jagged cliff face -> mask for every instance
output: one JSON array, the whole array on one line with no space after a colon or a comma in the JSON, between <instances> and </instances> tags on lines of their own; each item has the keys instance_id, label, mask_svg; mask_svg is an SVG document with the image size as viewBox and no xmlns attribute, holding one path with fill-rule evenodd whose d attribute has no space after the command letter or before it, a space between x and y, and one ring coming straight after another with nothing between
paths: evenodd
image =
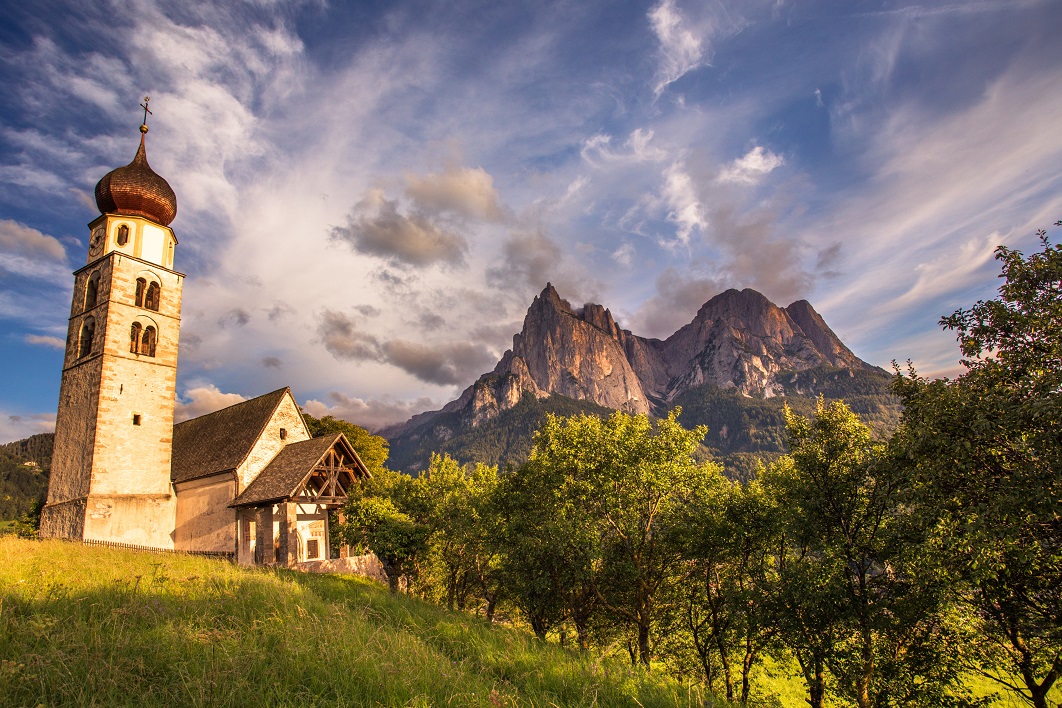
<instances>
[{"instance_id":1,"label":"jagged cliff face","mask_svg":"<svg viewBox=\"0 0 1062 708\"><path fill-rule=\"evenodd\" d=\"M806 300L781 309L755 290L728 290L704 304L692 322L664 341L643 338L619 327L608 309L594 303L575 310L549 283L528 309L521 332L492 372L481 377L456 400L444 407L442 413L460 413L473 427L516 405L525 393L541 398L556 394L626 412L662 414L676 397L694 386L709 384L756 397L771 397L783 391L777 376L824 366L853 369L874 369L856 357L834 334ZM433 414L426 413L390 434L399 434L410 426L427 424Z\"/></svg>"}]
</instances>

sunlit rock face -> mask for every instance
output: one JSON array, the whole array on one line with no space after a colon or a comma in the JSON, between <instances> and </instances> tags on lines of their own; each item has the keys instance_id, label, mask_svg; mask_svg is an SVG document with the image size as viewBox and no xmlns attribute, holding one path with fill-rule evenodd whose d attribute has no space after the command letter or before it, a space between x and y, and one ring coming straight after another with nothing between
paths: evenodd
<instances>
[{"instance_id":1,"label":"sunlit rock face","mask_svg":"<svg viewBox=\"0 0 1062 708\"><path fill-rule=\"evenodd\" d=\"M706 383L725 388L735 388L745 395L765 397L773 396L778 372L801 371L824 365L842 368L870 368L842 344L807 301L799 301L786 308L779 308L758 292L748 289L742 291L728 290L703 305L692 322L682 328L663 343L662 350L670 379L666 398L670 400L690 387Z\"/></svg>"},{"instance_id":2,"label":"sunlit rock face","mask_svg":"<svg viewBox=\"0 0 1062 708\"><path fill-rule=\"evenodd\" d=\"M693 320L664 341L642 338L618 326L609 310L597 304L586 304L580 309L573 308L549 283L528 308L521 332L514 337L513 348L506 352L493 371L483 376L441 411L460 414L473 427L515 406L526 393L541 398L556 394L626 412L663 414L672 400L691 387L708 384L756 397L771 397L783 391L777 376L824 366L853 369L872 368L846 348L807 301L801 300L781 309L755 290L727 290L704 304ZM431 412L387 432L397 434Z\"/></svg>"}]
</instances>

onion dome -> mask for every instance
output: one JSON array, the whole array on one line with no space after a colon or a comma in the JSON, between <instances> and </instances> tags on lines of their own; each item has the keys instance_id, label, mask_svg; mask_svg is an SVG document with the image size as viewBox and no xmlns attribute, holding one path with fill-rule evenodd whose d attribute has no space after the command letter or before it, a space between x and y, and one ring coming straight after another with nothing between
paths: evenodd
<instances>
[{"instance_id":1,"label":"onion dome","mask_svg":"<svg viewBox=\"0 0 1062 708\"><path fill-rule=\"evenodd\" d=\"M147 161L145 146L146 125L141 125L142 136L139 148L131 163L108 172L95 186L95 199L101 213L113 213L145 217L165 226L169 225L175 217L177 210L176 195L168 183L151 169Z\"/></svg>"}]
</instances>

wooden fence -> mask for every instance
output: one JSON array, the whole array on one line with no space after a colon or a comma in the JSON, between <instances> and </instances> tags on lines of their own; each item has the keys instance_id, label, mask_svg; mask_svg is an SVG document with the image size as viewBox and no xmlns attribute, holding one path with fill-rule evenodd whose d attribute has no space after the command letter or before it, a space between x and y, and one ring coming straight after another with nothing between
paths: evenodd
<instances>
[{"instance_id":1,"label":"wooden fence","mask_svg":"<svg viewBox=\"0 0 1062 708\"><path fill-rule=\"evenodd\" d=\"M193 551L162 548L119 542L89 539L60 539L69 542L87 545L112 547L158 554L179 554L222 558L235 562L235 552L209 551Z\"/></svg>"}]
</instances>

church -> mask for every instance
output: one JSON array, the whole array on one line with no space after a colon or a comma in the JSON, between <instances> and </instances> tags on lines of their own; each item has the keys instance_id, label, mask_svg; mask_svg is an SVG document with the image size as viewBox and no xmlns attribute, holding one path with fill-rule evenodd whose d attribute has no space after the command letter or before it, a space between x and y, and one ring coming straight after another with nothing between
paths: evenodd
<instances>
[{"instance_id":1,"label":"church","mask_svg":"<svg viewBox=\"0 0 1062 708\"><path fill-rule=\"evenodd\" d=\"M168 183L151 169L146 158L147 98L139 147L132 162L103 176L94 189L100 215L89 223L88 263L74 273L74 286L62 373L49 491L41 516L41 536L231 555L241 564L290 565L329 557L329 512L341 508L351 487L370 474L343 434L311 438L291 391L286 388L174 425L174 413L183 274L174 269L177 238L170 225L177 213L177 197Z\"/></svg>"}]
</instances>

